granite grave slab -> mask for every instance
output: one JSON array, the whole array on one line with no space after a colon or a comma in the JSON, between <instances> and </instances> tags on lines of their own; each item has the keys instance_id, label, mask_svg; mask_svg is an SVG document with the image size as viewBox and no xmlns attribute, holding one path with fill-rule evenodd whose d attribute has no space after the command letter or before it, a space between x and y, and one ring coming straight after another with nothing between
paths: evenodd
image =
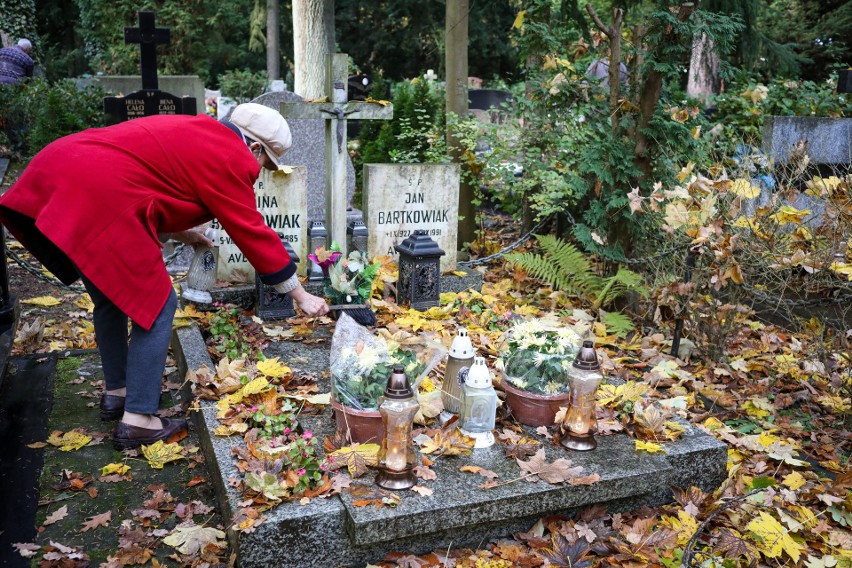
<instances>
[{"instance_id":1,"label":"granite grave slab","mask_svg":"<svg viewBox=\"0 0 852 568\"><path fill-rule=\"evenodd\" d=\"M433 489L433 496L421 496L411 492L401 492L402 502L395 508L356 508L347 494L315 499L306 504L285 503L267 512L268 518L250 534L229 533L229 538L243 568L277 565L292 567L362 566L382 559L389 551L409 551L416 554L450 547L481 546L486 540L529 529L536 520L548 514L571 514L593 504L603 504L613 512L631 510L644 504L657 505L671 500L671 487L697 485L707 492L718 486L726 476L727 446L689 424L686 433L679 441L666 443L667 455L635 452L632 440L621 434L599 438L599 449L590 453L572 452L543 443L548 458L565 457L602 479L589 486L560 486L522 481L487 490L478 487L484 478L458 471L463 464L478 465L499 473L501 482L521 476L518 468L497 446L465 456L436 459L433 467L439 479L423 483ZM209 433L217 426L215 405L205 401L192 416L199 433L226 523L234 516L240 496L227 484L227 478L239 476L230 453L238 438L216 438ZM320 375L327 368L329 340L310 345L295 342L271 344L265 353L269 357L280 357L295 369ZM173 346L180 374L204 364L211 366L200 332L195 326L175 329ZM335 429L333 419L328 411L319 417L304 417L305 424L320 440ZM374 474L370 473L355 482L372 485ZM328 379L320 379L320 391L328 391ZM317 337L328 337L328 330L320 329Z\"/></svg>"}]
</instances>

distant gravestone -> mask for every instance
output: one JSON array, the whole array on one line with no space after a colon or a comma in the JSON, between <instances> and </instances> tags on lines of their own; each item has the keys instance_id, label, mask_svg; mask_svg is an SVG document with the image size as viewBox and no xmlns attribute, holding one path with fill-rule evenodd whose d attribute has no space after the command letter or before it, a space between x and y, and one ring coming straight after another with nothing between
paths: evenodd
<instances>
[{"instance_id":1,"label":"distant gravestone","mask_svg":"<svg viewBox=\"0 0 852 568\"><path fill-rule=\"evenodd\" d=\"M396 255L393 245L398 245L416 230L425 230L446 253L441 260L441 271L455 270L457 256L458 204L460 170L457 164L364 164L364 213L368 234L367 247L369 256Z\"/></svg>"},{"instance_id":2,"label":"distant gravestone","mask_svg":"<svg viewBox=\"0 0 852 568\"><path fill-rule=\"evenodd\" d=\"M286 118L292 134L292 146L280 160L281 164L307 166L307 181L308 193L307 198L308 216L311 221L325 221L326 156L325 139L325 129L323 121ZM281 102L303 102L303 98L292 92L284 90L266 93L256 98L253 102L278 110ZM352 209L351 205L355 187L355 170L347 154L347 208L352 216L360 216L358 211Z\"/></svg>"},{"instance_id":3,"label":"distant gravestone","mask_svg":"<svg viewBox=\"0 0 852 568\"><path fill-rule=\"evenodd\" d=\"M282 240L290 245L301 260L298 269L298 274L304 277L307 273L307 232L308 228L307 215L307 172L305 167L293 167L292 172L288 174L281 170L273 173L263 169L255 185L256 204L267 225L278 233ZM218 221L214 220L212 226L219 231L216 244L218 249L217 281L235 284L254 283L255 271Z\"/></svg>"},{"instance_id":4,"label":"distant gravestone","mask_svg":"<svg viewBox=\"0 0 852 568\"><path fill-rule=\"evenodd\" d=\"M142 89L119 97L104 97L105 124L110 125L145 116L183 114L196 115L196 102L194 97L180 97L158 90L156 55L156 45L169 43L169 29L155 27L153 12L138 12L139 28L125 28L125 43L140 43Z\"/></svg>"}]
</instances>

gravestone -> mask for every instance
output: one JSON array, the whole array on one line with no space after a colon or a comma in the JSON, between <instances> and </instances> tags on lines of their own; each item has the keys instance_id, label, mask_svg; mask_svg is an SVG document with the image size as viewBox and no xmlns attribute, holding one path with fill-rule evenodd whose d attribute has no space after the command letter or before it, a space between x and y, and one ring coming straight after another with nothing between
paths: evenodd
<instances>
[{"instance_id":1,"label":"gravestone","mask_svg":"<svg viewBox=\"0 0 852 568\"><path fill-rule=\"evenodd\" d=\"M460 171L458 164L364 164L364 214L368 232L367 251L370 257L390 254L398 261L394 246L399 244L416 230L425 230L446 253L441 260L441 272L456 269L458 218L459 180Z\"/></svg>"},{"instance_id":2,"label":"gravestone","mask_svg":"<svg viewBox=\"0 0 852 568\"><path fill-rule=\"evenodd\" d=\"M289 243L301 260L297 273L301 276L306 275L307 267L307 201L306 167L292 167L292 172L288 174L281 170L273 172L263 169L255 185L255 192L258 209L262 214L267 225L278 233L285 242ZM218 221L214 220L212 226L219 231L215 244L218 248L217 281L235 284L254 284L255 271Z\"/></svg>"},{"instance_id":3,"label":"gravestone","mask_svg":"<svg viewBox=\"0 0 852 568\"><path fill-rule=\"evenodd\" d=\"M287 118L292 137L292 146L280 160L280 164L296 166L305 166L307 170L307 204L309 221L325 221L326 154L324 125L321 121ZM305 100L295 93L284 90L262 94L252 101L278 111L282 102L301 102ZM346 160L347 176L346 198L347 208L347 217L360 218L360 211L353 209L351 205L355 187L355 171L347 152Z\"/></svg>"},{"instance_id":4,"label":"gravestone","mask_svg":"<svg viewBox=\"0 0 852 568\"><path fill-rule=\"evenodd\" d=\"M510 92L501 90L491 89L471 89L468 92L469 106L468 104L469 111L477 117L480 121L502 124L505 120L508 108L512 105L512 96Z\"/></svg>"},{"instance_id":5,"label":"gravestone","mask_svg":"<svg viewBox=\"0 0 852 568\"><path fill-rule=\"evenodd\" d=\"M169 43L169 30L165 28L155 28L154 12L138 12L139 28L124 28L125 43L140 43L142 89L123 96L104 98L105 124L110 125L145 116L183 114L196 115L196 102L194 97L179 97L159 90L158 85L156 57L156 45Z\"/></svg>"}]
</instances>

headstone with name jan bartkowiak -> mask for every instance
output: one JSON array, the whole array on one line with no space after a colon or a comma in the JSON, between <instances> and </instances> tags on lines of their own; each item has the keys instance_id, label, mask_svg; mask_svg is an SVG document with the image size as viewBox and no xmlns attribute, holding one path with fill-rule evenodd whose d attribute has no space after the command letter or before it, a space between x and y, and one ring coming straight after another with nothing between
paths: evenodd
<instances>
[{"instance_id":1,"label":"headstone with name jan bartkowiak","mask_svg":"<svg viewBox=\"0 0 852 568\"><path fill-rule=\"evenodd\" d=\"M125 43L140 43L142 89L122 96L104 97L105 124L110 125L145 116L183 114L196 115L196 99L188 96L179 97L158 89L156 50L158 44L168 44L170 37L168 28L155 28L154 12L138 12L139 28L124 28Z\"/></svg>"}]
</instances>

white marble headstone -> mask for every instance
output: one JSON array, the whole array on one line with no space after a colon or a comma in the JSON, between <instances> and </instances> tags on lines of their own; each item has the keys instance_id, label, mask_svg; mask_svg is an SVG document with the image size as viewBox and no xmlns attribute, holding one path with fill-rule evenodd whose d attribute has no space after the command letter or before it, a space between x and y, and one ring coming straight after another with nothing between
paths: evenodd
<instances>
[{"instance_id":1,"label":"white marble headstone","mask_svg":"<svg viewBox=\"0 0 852 568\"><path fill-rule=\"evenodd\" d=\"M368 232L368 253L371 257L390 254L397 260L397 254L393 247L401 243L416 230L425 230L446 253L441 259L441 271L455 270L457 258L458 205L459 193L459 168L457 164L364 164L364 217Z\"/></svg>"},{"instance_id":2,"label":"white marble headstone","mask_svg":"<svg viewBox=\"0 0 852 568\"><path fill-rule=\"evenodd\" d=\"M303 166L297 166L288 174L281 170L273 172L263 169L255 185L255 192L258 209L264 217L267 225L283 236L300 258L298 273L301 277L306 274L308 247L307 186L307 169ZM255 271L218 222L214 219L212 226L218 230L218 253L217 280L221 282L236 283L254 283Z\"/></svg>"}]
</instances>

